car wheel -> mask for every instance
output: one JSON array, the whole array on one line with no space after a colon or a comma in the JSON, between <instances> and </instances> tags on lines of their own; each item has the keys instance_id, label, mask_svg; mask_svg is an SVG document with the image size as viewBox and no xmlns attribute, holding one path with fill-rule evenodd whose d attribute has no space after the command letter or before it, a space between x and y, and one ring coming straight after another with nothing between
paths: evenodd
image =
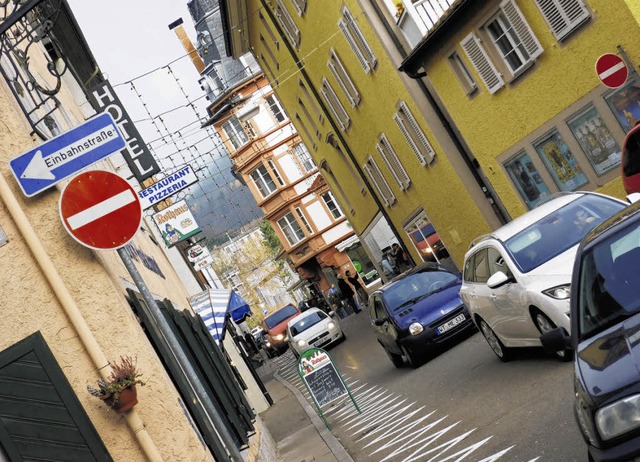
<instances>
[{"instance_id":1,"label":"car wheel","mask_svg":"<svg viewBox=\"0 0 640 462\"><path fill-rule=\"evenodd\" d=\"M301 356L300 355L295 348L291 348L291 350L295 358L297 359Z\"/></svg>"},{"instance_id":2,"label":"car wheel","mask_svg":"<svg viewBox=\"0 0 640 462\"><path fill-rule=\"evenodd\" d=\"M343 342L347 339L346 334L343 333L345 332L343 332L341 337L339 341L340 343Z\"/></svg>"},{"instance_id":3,"label":"car wheel","mask_svg":"<svg viewBox=\"0 0 640 462\"><path fill-rule=\"evenodd\" d=\"M501 361L505 362L509 360L511 355L511 350L504 346L504 345L497 336L494 332L485 321L481 318L480 323L480 330L485 338L487 342L492 350Z\"/></svg>"},{"instance_id":4,"label":"car wheel","mask_svg":"<svg viewBox=\"0 0 640 462\"><path fill-rule=\"evenodd\" d=\"M401 345L401 349L403 353L403 355L407 360L408 364L413 368L415 369L419 367L423 362L421 357L415 353L413 353L405 347Z\"/></svg>"},{"instance_id":5,"label":"car wheel","mask_svg":"<svg viewBox=\"0 0 640 462\"><path fill-rule=\"evenodd\" d=\"M545 314L538 310L534 310L532 314L534 322L538 330L542 334L549 332L557 327ZM567 349L558 351L554 354L562 361L566 362L572 360L572 351Z\"/></svg>"},{"instance_id":6,"label":"car wheel","mask_svg":"<svg viewBox=\"0 0 640 462\"><path fill-rule=\"evenodd\" d=\"M383 347L384 350L387 355L393 364L396 368L400 368L403 367L404 363L402 356L391 352L385 347Z\"/></svg>"}]
</instances>

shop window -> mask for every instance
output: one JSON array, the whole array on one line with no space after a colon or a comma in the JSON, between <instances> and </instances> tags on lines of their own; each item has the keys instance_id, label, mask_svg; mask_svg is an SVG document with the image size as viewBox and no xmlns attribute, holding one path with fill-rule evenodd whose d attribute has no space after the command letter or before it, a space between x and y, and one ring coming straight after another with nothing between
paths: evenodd
<instances>
[{"instance_id":1,"label":"shop window","mask_svg":"<svg viewBox=\"0 0 640 462\"><path fill-rule=\"evenodd\" d=\"M528 208L532 209L545 199L550 196L550 192L528 154L523 151L514 158L505 163L505 168L510 178L516 187L518 192L525 202Z\"/></svg>"},{"instance_id":2,"label":"shop window","mask_svg":"<svg viewBox=\"0 0 640 462\"><path fill-rule=\"evenodd\" d=\"M552 177L561 191L574 191L588 182L587 178L578 162L560 134L555 129L553 131L534 144L535 148Z\"/></svg>"},{"instance_id":3,"label":"shop window","mask_svg":"<svg viewBox=\"0 0 640 462\"><path fill-rule=\"evenodd\" d=\"M448 251L437 232L423 210L419 215L408 224L404 229L423 261L432 261L437 263L444 264L446 259L450 260Z\"/></svg>"},{"instance_id":4,"label":"shop window","mask_svg":"<svg viewBox=\"0 0 640 462\"><path fill-rule=\"evenodd\" d=\"M349 257L355 269L361 277L366 285L370 284L380 277L378 272L372 262L361 243L357 242L351 246L345 251Z\"/></svg>"},{"instance_id":5,"label":"shop window","mask_svg":"<svg viewBox=\"0 0 640 462\"><path fill-rule=\"evenodd\" d=\"M591 105L567 121L569 127L597 174L600 175L620 165L621 159L621 149L595 107Z\"/></svg>"}]
</instances>

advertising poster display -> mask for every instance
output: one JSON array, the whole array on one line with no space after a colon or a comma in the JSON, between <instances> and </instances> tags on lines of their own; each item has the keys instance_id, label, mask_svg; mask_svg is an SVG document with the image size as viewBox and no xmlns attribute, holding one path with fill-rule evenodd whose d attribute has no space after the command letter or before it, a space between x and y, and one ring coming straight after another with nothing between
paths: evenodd
<instances>
[{"instance_id":1,"label":"advertising poster display","mask_svg":"<svg viewBox=\"0 0 640 462\"><path fill-rule=\"evenodd\" d=\"M572 153L559 133L554 130L541 140L534 144L535 148L557 185L561 191L574 191L588 182L587 178L577 160Z\"/></svg>"},{"instance_id":2,"label":"advertising poster display","mask_svg":"<svg viewBox=\"0 0 640 462\"><path fill-rule=\"evenodd\" d=\"M179 242L192 236L202 231L198 226L186 202L181 201L153 215L153 219L158 227L163 238L167 246L171 247Z\"/></svg>"}]
</instances>

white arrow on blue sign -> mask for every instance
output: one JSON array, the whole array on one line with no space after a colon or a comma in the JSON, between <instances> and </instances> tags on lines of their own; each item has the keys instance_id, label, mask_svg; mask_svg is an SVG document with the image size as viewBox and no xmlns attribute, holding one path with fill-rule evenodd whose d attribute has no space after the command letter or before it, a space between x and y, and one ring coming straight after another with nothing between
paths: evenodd
<instances>
[{"instance_id":1,"label":"white arrow on blue sign","mask_svg":"<svg viewBox=\"0 0 640 462\"><path fill-rule=\"evenodd\" d=\"M104 113L90 119L83 124L44 143L38 147L10 160L10 167L24 194L29 198L41 192L90 165L122 149L125 145L125 141L118 130L115 122L109 113Z\"/></svg>"}]
</instances>

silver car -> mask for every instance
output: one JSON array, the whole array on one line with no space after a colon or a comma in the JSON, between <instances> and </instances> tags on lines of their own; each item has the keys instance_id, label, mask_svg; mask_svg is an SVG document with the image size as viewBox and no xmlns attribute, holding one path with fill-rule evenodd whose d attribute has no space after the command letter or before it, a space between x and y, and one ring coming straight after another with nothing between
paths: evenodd
<instances>
[{"instance_id":1,"label":"silver car","mask_svg":"<svg viewBox=\"0 0 640 462\"><path fill-rule=\"evenodd\" d=\"M557 327L563 327L570 332L569 312L570 284L576 250L583 236L591 229L627 206L626 202L596 193L576 192L560 194L491 233L477 238L465 256L462 285L460 295L475 322L496 355L503 361L510 359L514 347L540 346L540 335ZM568 350L556 353L562 360L569 360L572 356Z\"/></svg>"}]
</instances>

